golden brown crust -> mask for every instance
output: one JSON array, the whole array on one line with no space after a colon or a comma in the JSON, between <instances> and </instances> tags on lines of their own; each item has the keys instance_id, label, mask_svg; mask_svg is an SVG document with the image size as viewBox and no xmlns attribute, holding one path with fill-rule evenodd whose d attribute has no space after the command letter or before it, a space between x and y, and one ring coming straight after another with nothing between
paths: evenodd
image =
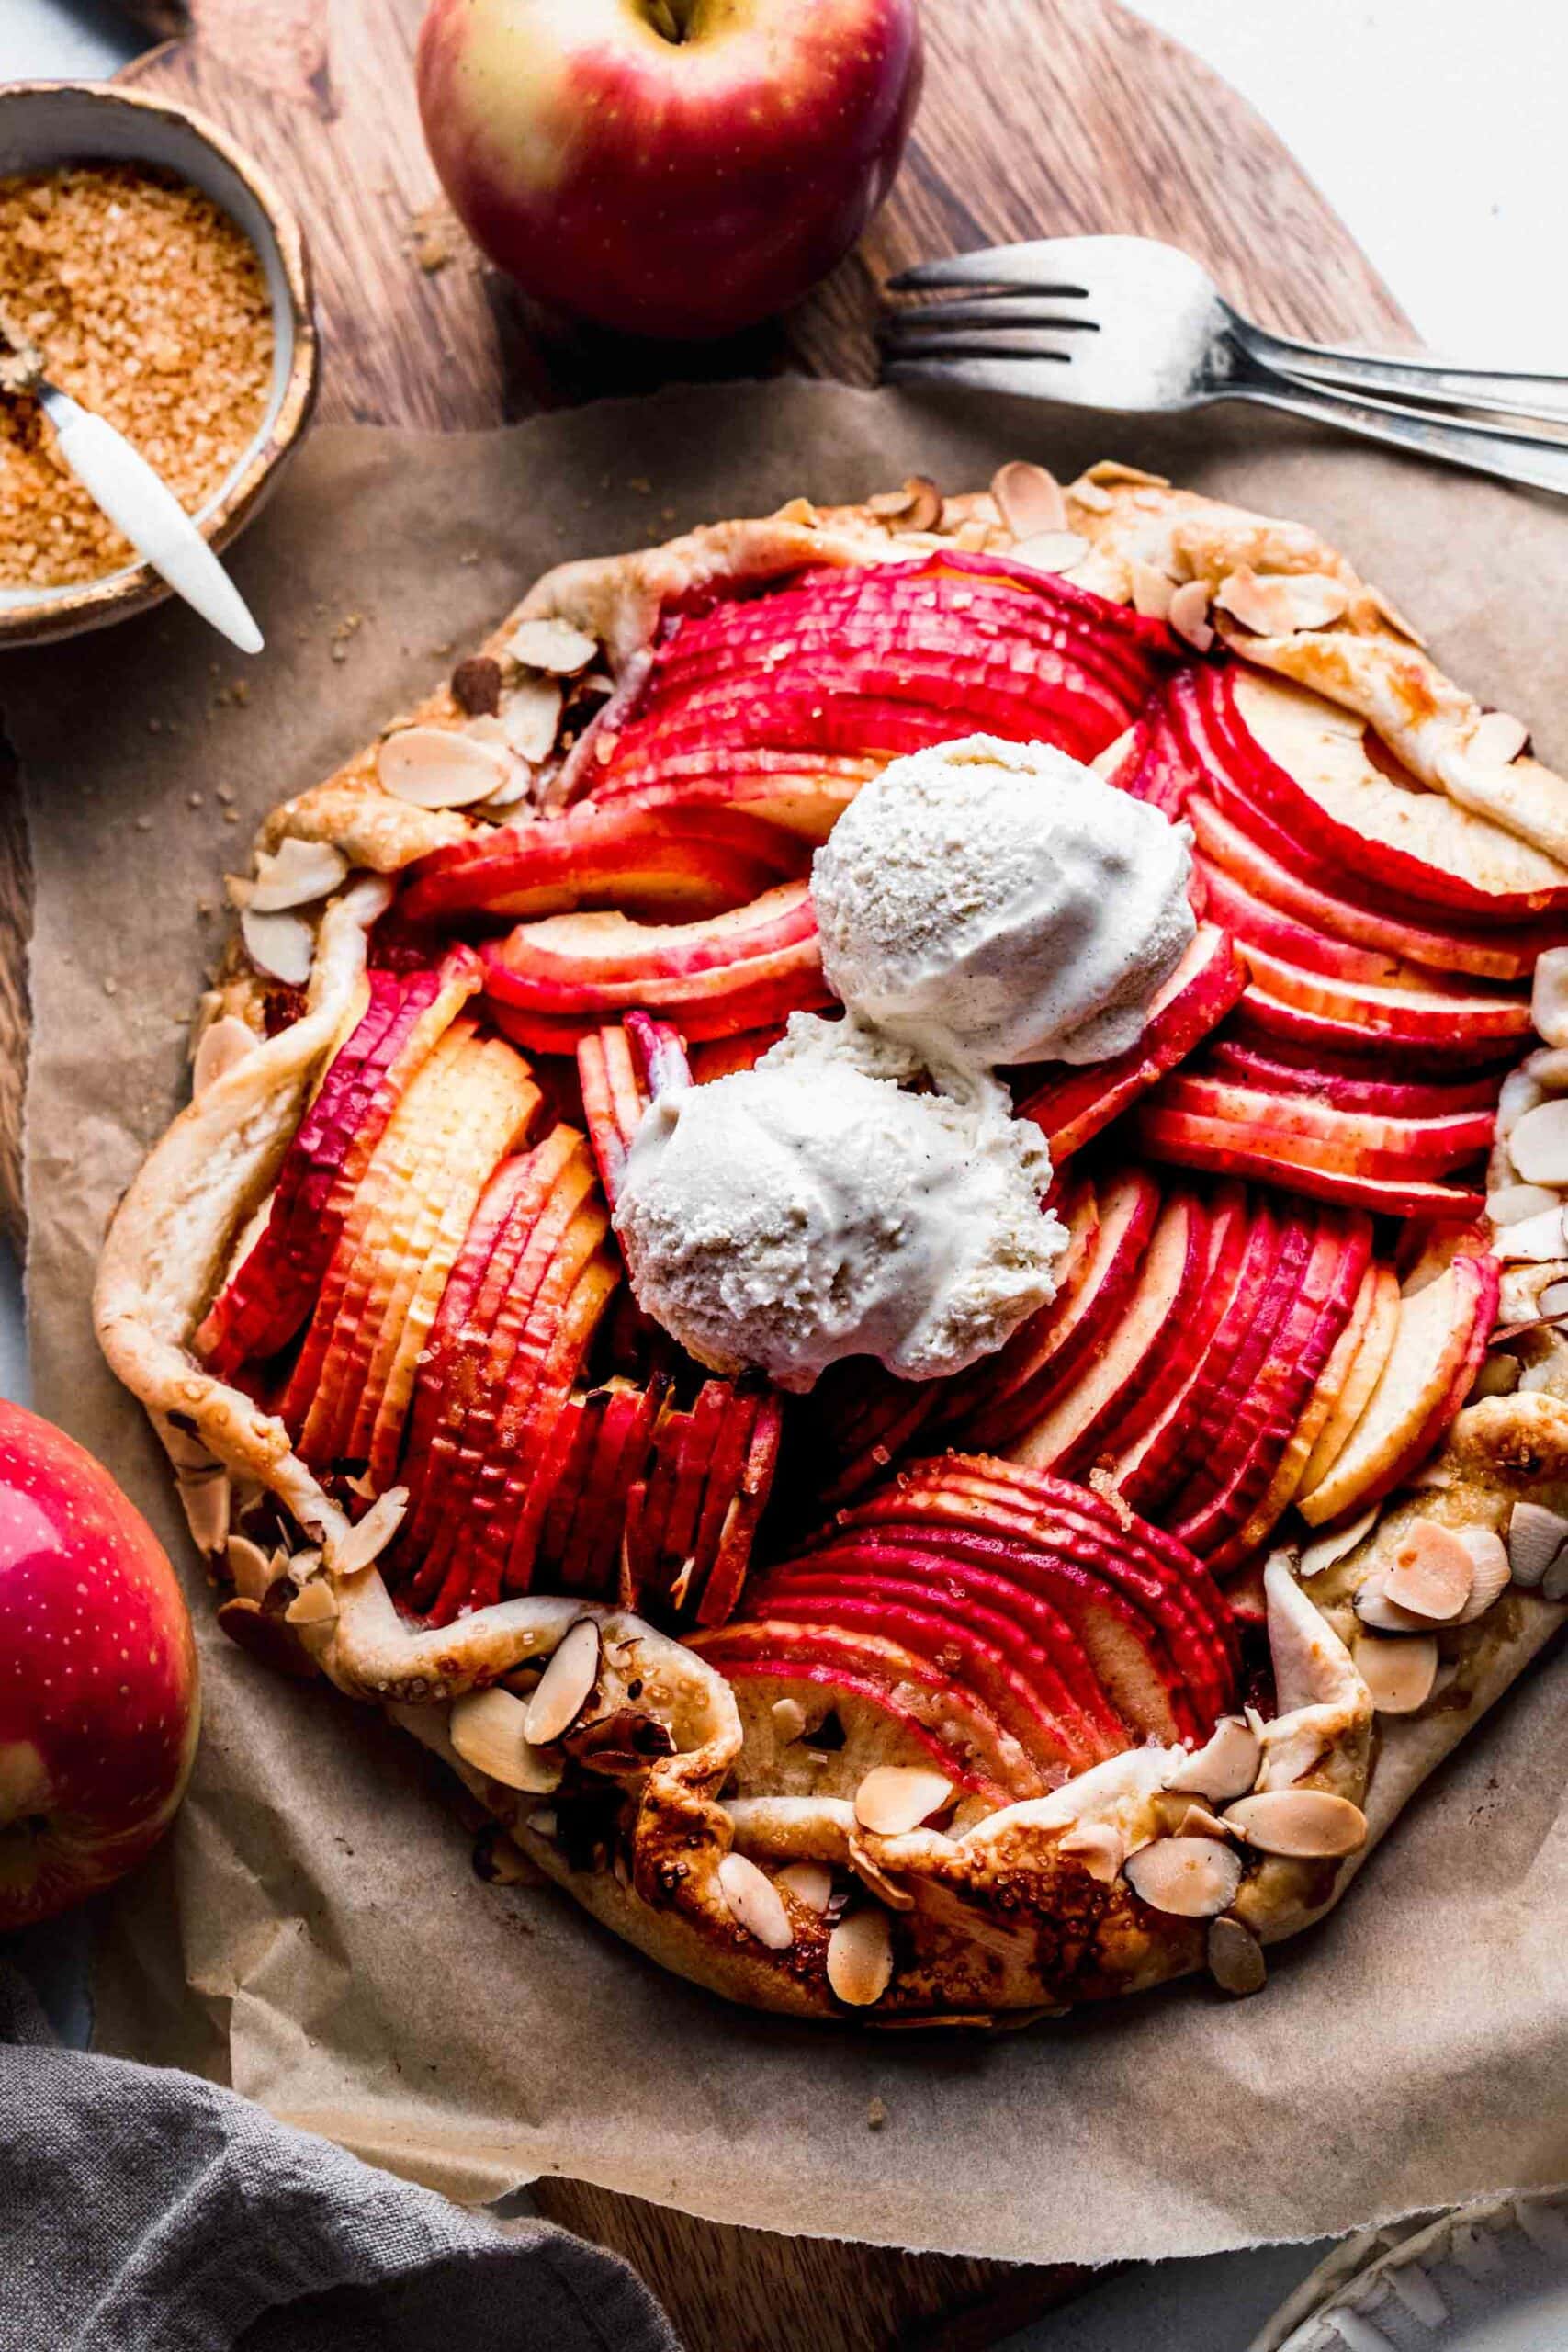
<instances>
[{"instance_id":1,"label":"golden brown crust","mask_svg":"<svg viewBox=\"0 0 1568 2352\"><path fill-rule=\"evenodd\" d=\"M1156 1910L1062 1840L1087 1829L1128 1854L1172 1829L1168 1783L1185 1752L1141 1748L948 1837L926 1828L887 1838L858 1826L847 1799L724 1794L742 1738L733 1694L711 1668L632 1619L549 1598L502 1603L437 1632L400 1620L374 1563L355 1565L347 1519L290 1449L284 1427L199 1365L188 1344L240 1231L261 1200L361 978L366 929L386 899L386 883L361 877L321 913L305 1017L260 1043L267 987L240 953L205 1012L242 1019L259 1043L177 1118L129 1193L103 1253L95 1308L106 1354L153 1415L209 1549L220 1552L228 1511L214 1512L212 1467L277 1493L313 1547L299 1575L325 1597L300 1639L312 1661L345 1693L379 1702L452 1765L533 1858L606 1925L670 1968L734 2000L803 2016L985 2022L1138 1989L1204 1964L1207 1922ZM1562 1607L1511 1591L1478 1623L1445 1635L1447 1687L1422 1715L1378 1722L1353 1658L1355 1591L1416 1512L1455 1527L1498 1528L1520 1494L1568 1508L1568 1408L1539 1394L1494 1398L1461 1416L1434 1474L1440 1483L1393 1506L1365 1542L1308 1587L1278 1555L1266 1579L1280 1720L1265 1728L1262 1785L1314 1789L1366 1808L1369 1843L1346 1860L1250 1855L1230 1914L1265 1943L1294 1932L1330 1906L1408 1796L1562 1623ZM1476 783L1466 756L1479 708L1438 675L1389 605L1304 526L1250 515L1118 467L1098 467L1066 492L1069 522L1089 545L1074 575L1106 594L1134 600L1152 571L1170 586L1200 582L1216 627L1247 661L1304 681L1368 718L1423 778L1534 841L1510 797L1519 779ZM609 1777L608 1838L598 1866L587 1867L549 1802L484 1777L451 1746L451 1702L543 1661L585 1612L615 1642L660 1659L661 1718L676 1726L675 1752ZM481 650L499 662L521 620L556 616L592 635L615 682L634 667L667 598L708 584L775 576L808 563L895 560L943 544L1006 547L1010 537L989 493L946 501L936 533L908 531L866 506L818 513L799 501L770 519L720 525L632 555L566 564L541 580ZM257 847L272 853L286 837L333 843L354 867L384 876L485 822L457 810L414 808L382 788L372 745L267 819ZM834 1917L787 1895L788 1946L771 1951L738 1919L719 1871L731 1850L772 1863L815 1859L886 1920L893 1962L886 1991L866 2007L845 2006L828 1977ZM1235 582L1332 582L1327 622L1264 635L1225 611L1227 588ZM395 724L458 729L467 721L448 681Z\"/></svg>"}]
</instances>

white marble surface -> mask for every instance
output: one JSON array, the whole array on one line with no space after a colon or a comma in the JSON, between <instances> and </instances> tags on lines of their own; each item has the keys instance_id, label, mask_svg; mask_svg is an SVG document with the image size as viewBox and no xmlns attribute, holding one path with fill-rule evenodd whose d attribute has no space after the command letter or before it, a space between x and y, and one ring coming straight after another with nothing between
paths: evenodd
<instances>
[{"instance_id":1,"label":"white marble surface","mask_svg":"<svg viewBox=\"0 0 1568 2352\"><path fill-rule=\"evenodd\" d=\"M1568 76L1568 6L1553 0L1313 0L1313 5L1244 6L1239 0L1142 0L1141 13L1190 44L1242 90L1278 128L1375 261L1428 342L1466 356L1568 369L1568 320L1556 247L1567 178L1560 119ZM1017 2352L1238 2352L1319 2256L1319 2246L1286 2246L1127 2270L1011 2343ZM112 72L135 45L102 0L0 0L0 79ZM0 1395L26 1396L19 1283L10 1253L0 1253Z\"/></svg>"}]
</instances>

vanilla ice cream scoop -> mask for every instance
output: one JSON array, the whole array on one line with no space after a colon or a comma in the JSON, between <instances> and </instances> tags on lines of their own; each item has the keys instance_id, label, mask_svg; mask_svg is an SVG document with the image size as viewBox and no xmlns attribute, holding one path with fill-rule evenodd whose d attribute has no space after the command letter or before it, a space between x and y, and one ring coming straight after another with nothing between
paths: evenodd
<instances>
[{"instance_id":1,"label":"vanilla ice cream scoop","mask_svg":"<svg viewBox=\"0 0 1568 2352\"><path fill-rule=\"evenodd\" d=\"M1000 1345L1015 1327L1055 1295L1053 1266L1066 1236L1038 1199L1051 1169L1040 1131L1010 1118L1002 1089L982 1077L958 1096L909 1091L893 1072L913 1072L911 1058L854 1027L796 1014L787 1035L751 1069L660 1095L642 1119L628 1156L614 1219L637 1301L700 1362L721 1373L759 1365L784 1389L805 1390L836 1360L868 1354L908 1379L952 1374Z\"/></svg>"},{"instance_id":2,"label":"vanilla ice cream scoop","mask_svg":"<svg viewBox=\"0 0 1568 2352\"><path fill-rule=\"evenodd\" d=\"M812 888L828 981L851 1012L919 1047L933 1065L976 1060L987 1066L1055 1059L1082 1064L1110 1057L1137 1043L1150 1001L1179 962L1196 929L1188 896L1190 833L1156 809L1118 790L1064 752L1044 745L975 736L898 758L861 790L814 859Z\"/></svg>"}]
</instances>

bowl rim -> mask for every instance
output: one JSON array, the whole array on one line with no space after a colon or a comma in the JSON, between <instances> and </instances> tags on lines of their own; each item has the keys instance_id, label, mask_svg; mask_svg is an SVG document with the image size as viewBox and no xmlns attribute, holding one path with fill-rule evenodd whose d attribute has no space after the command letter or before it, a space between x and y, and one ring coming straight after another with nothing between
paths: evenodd
<instances>
[{"instance_id":1,"label":"bowl rim","mask_svg":"<svg viewBox=\"0 0 1568 2352\"><path fill-rule=\"evenodd\" d=\"M253 444L241 469L199 528L214 549L222 549L253 516L276 480L281 464L298 446L315 407L321 381L321 348L313 309L311 265L302 223L267 173L250 154L199 109L172 96L107 83L61 78L0 83L0 114L25 101L67 94L107 108L180 124L190 130L236 175L254 199L270 230L287 292L292 330L292 354L283 392L273 419ZM141 564L103 579L39 593L45 601L0 610L0 650L62 637L140 612L167 600L174 593L150 566Z\"/></svg>"}]
</instances>

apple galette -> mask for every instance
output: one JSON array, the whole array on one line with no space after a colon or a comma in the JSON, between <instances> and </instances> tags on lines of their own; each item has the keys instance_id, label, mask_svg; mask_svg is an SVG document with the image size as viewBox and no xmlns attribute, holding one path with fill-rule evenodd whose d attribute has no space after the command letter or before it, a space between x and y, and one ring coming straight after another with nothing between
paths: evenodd
<instances>
[{"instance_id":1,"label":"apple galette","mask_svg":"<svg viewBox=\"0 0 1568 2352\"><path fill-rule=\"evenodd\" d=\"M1568 787L1532 758L1524 725L1451 685L1394 609L1314 535L1104 464L1065 491L1039 467L1008 464L987 492L944 500L923 480L848 510L786 509L551 574L440 690L334 776L275 811L232 893L239 934L198 1023L193 1096L130 1190L105 1248L96 1309L107 1354L154 1418L236 1641L264 1662L381 1706L450 1764L528 1857L631 1942L728 1996L803 2015L972 2021L1122 1993L1202 1965L1232 1994L1263 1983L1263 1948L1325 1912L1414 1787L1557 1627L1568 1585Z\"/></svg>"}]
</instances>

